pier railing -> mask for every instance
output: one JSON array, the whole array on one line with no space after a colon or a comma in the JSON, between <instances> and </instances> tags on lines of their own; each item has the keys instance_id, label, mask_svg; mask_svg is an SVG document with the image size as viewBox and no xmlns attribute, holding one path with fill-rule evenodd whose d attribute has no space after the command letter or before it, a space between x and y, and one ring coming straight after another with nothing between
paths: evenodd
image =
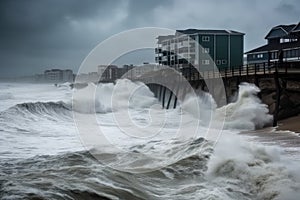
<instances>
[{"instance_id":1,"label":"pier railing","mask_svg":"<svg viewBox=\"0 0 300 200\"><path fill-rule=\"evenodd\" d=\"M262 62L264 63L251 64L235 67L236 66L216 70L216 71L208 69L202 70L200 67L200 72L191 66L184 67L178 72L182 74L181 78L177 77L176 79L180 79L184 78L190 81L194 81L207 79L222 78L241 77L256 76L266 76L273 75L276 73L283 75L292 74L300 74L300 63L278 62ZM136 81L146 81L154 80L157 76L161 77L164 72L158 71L154 71L141 75L143 76L137 77L132 76L130 77L126 76L126 78ZM114 82L116 79L101 80L101 82ZM173 81L177 81L172 77ZM164 81L170 81L169 79ZM176 80L179 81L181 80Z\"/></svg>"},{"instance_id":2,"label":"pier railing","mask_svg":"<svg viewBox=\"0 0 300 200\"><path fill-rule=\"evenodd\" d=\"M208 70L200 70L200 74L198 71L194 70L188 70L184 73L183 74L187 79L192 81L195 80L207 79L218 78L227 78L241 76L265 75L271 75L275 73L284 74L296 73L300 73L300 64L290 63L285 63L273 62L271 63L268 62L264 63L250 64L246 65L237 67L232 67L221 69L218 70L220 71Z\"/></svg>"}]
</instances>

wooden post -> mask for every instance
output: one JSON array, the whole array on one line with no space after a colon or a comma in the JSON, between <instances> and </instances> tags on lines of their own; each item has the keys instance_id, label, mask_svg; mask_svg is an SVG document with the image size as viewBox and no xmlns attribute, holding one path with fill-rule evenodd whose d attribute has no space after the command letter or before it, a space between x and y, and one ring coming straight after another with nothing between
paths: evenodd
<instances>
[{"instance_id":1,"label":"wooden post","mask_svg":"<svg viewBox=\"0 0 300 200\"><path fill-rule=\"evenodd\" d=\"M179 92L180 86L182 84L178 84L176 91L177 92L173 95L175 96L173 108L175 109L177 105L178 97L176 96L179 96ZM200 82L200 81L199 80L199 82Z\"/></svg>"},{"instance_id":2,"label":"wooden post","mask_svg":"<svg viewBox=\"0 0 300 200\"><path fill-rule=\"evenodd\" d=\"M247 71L246 72L247 77L249 73L249 65L247 63L246 68Z\"/></svg>"},{"instance_id":3,"label":"wooden post","mask_svg":"<svg viewBox=\"0 0 300 200\"><path fill-rule=\"evenodd\" d=\"M274 127L277 126L278 119L278 115L280 107L280 103L281 89L279 80L277 67L276 66L276 70L274 74L274 78L276 89L276 101L275 110L273 116L273 125Z\"/></svg>"},{"instance_id":4,"label":"wooden post","mask_svg":"<svg viewBox=\"0 0 300 200\"><path fill-rule=\"evenodd\" d=\"M170 93L167 105L166 109L169 109L171 101L173 94L174 93L170 90L169 89Z\"/></svg>"},{"instance_id":5,"label":"wooden post","mask_svg":"<svg viewBox=\"0 0 300 200\"><path fill-rule=\"evenodd\" d=\"M164 86L163 85L164 89L162 99L162 108L166 107L165 106L165 99L166 87Z\"/></svg>"},{"instance_id":6,"label":"wooden post","mask_svg":"<svg viewBox=\"0 0 300 200\"><path fill-rule=\"evenodd\" d=\"M175 96L173 108L174 110L176 108L177 104L177 99L178 101L176 94Z\"/></svg>"},{"instance_id":7,"label":"wooden post","mask_svg":"<svg viewBox=\"0 0 300 200\"><path fill-rule=\"evenodd\" d=\"M160 85L159 96L158 100L159 98L159 101L163 100L161 99L162 97L162 87L164 86Z\"/></svg>"}]
</instances>

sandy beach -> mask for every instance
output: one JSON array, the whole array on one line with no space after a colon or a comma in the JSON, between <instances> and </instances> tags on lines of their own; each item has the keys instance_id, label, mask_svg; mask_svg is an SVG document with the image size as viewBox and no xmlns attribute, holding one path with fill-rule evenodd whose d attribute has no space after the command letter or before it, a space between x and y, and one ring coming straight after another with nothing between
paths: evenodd
<instances>
[{"instance_id":1,"label":"sandy beach","mask_svg":"<svg viewBox=\"0 0 300 200\"><path fill-rule=\"evenodd\" d=\"M278 124L277 130L286 131L288 130L291 131L298 133L300 133L300 115L293 117L282 120L279 121Z\"/></svg>"}]
</instances>

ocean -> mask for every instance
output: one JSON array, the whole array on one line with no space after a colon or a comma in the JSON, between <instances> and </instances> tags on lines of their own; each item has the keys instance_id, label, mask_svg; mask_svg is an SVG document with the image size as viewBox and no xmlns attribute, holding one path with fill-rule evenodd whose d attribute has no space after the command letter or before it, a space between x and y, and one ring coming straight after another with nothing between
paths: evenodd
<instances>
[{"instance_id":1,"label":"ocean","mask_svg":"<svg viewBox=\"0 0 300 200\"><path fill-rule=\"evenodd\" d=\"M299 138L296 133L276 131L272 128L262 128L272 121L272 116L268 114L267 106L261 103L257 96L259 89L254 85L245 83L241 85L235 102L218 108L211 95L199 91L196 98L188 95L176 109L165 110L144 83L137 83L126 80L118 80L115 84L109 83L96 85L92 83L81 89L71 88L69 83L56 85L52 84L0 83L0 199L164 199L223 199L285 199L300 199ZM94 94L93 98L88 97L91 92Z\"/></svg>"}]
</instances>

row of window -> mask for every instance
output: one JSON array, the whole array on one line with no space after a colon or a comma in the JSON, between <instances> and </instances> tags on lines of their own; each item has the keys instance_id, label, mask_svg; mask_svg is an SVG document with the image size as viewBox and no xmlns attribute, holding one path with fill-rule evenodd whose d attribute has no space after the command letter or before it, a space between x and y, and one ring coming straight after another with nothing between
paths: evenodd
<instances>
[{"instance_id":1,"label":"row of window","mask_svg":"<svg viewBox=\"0 0 300 200\"><path fill-rule=\"evenodd\" d=\"M177 40L170 40L164 41L163 40L162 45L167 45L173 43L181 43L179 44L183 45L185 41L188 41L188 37L183 37L185 38L181 38ZM201 38L203 42L209 42L210 40L210 36L202 36ZM190 40L194 40L196 39L195 36L190 36Z\"/></svg>"},{"instance_id":2,"label":"row of window","mask_svg":"<svg viewBox=\"0 0 300 200\"><path fill-rule=\"evenodd\" d=\"M202 41L205 42L209 42L210 41L210 37L208 36L202 36Z\"/></svg>"},{"instance_id":3,"label":"row of window","mask_svg":"<svg viewBox=\"0 0 300 200\"><path fill-rule=\"evenodd\" d=\"M259 59L264 57L264 55L262 54L254 54L252 55L253 59L258 58Z\"/></svg>"},{"instance_id":4,"label":"row of window","mask_svg":"<svg viewBox=\"0 0 300 200\"><path fill-rule=\"evenodd\" d=\"M293 50L288 50L283 52L283 57L285 58L289 58L300 57L300 49L291 49Z\"/></svg>"},{"instance_id":5,"label":"row of window","mask_svg":"<svg viewBox=\"0 0 300 200\"><path fill-rule=\"evenodd\" d=\"M164 61L160 63L167 65L170 64L172 65L175 64L186 64L189 62L185 59L180 59L177 61L172 60L168 62L169 61ZM216 63L217 66L221 65L225 65L227 64L227 60L223 59L224 60L217 60ZM206 59L202 60L202 65L210 65L210 60ZM193 59L191 60L192 62L193 64Z\"/></svg>"},{"instance_id":6,"label":"row of window","mask_svg":"<svg viewBox=\"0 0 300 200\"><path fill-rule=\"evenodd\" d=\"M226 65L227 64L227 60L217 60L216 63L218 65L222 65L220 64ZM202 64L205 65L209 65L210 64L210 60L202 60Z\"/></svg>"},{"instance_id":7,"label":"row of window","mask_svg":"<svg viewBox=\"0 0 300 200\"><path fill-rule=\"evenodd\" d=\"M283 58L291 58L300 57L300 49L292 49L290 50L284 50L283 53ZM271 61L273 59L278 59L279 57L279 51L273 51L275 52L270 52L270 57ZM260 53L261 54L253 54L252 57L254 59L259 59L264 58L264 54Z\"/></svg>"}]
</instances>

